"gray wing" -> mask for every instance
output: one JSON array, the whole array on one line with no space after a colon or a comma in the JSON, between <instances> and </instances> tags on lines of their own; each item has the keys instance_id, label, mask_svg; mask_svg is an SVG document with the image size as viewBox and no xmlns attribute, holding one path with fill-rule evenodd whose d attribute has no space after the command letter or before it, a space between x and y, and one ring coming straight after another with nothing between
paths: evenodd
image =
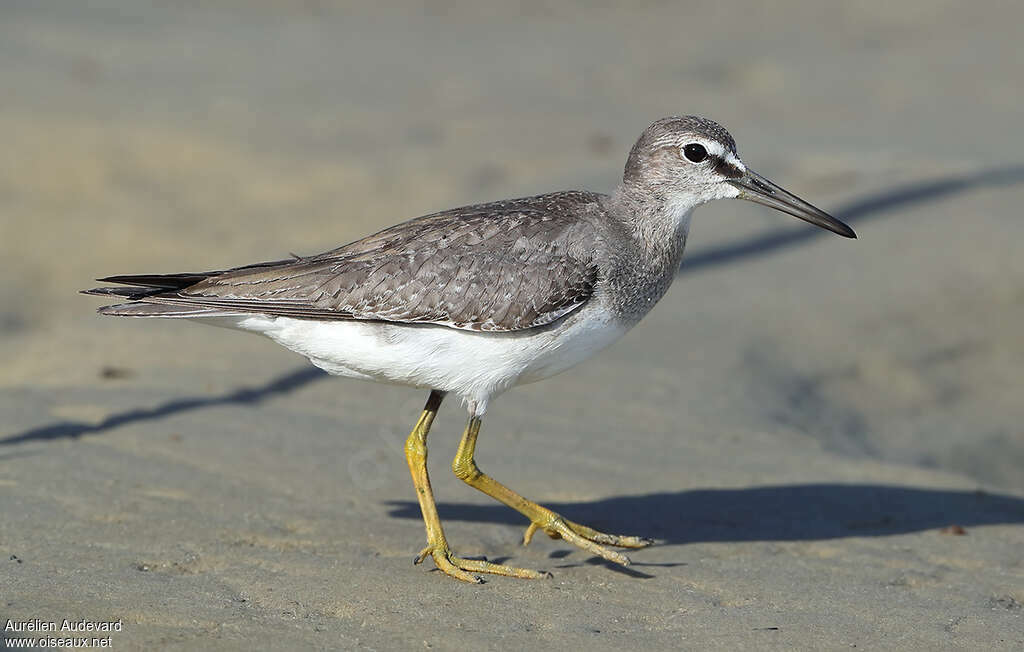
<instances>
[{"instance_id":1,"label":"gray wing","mask_svg":"<svg viewBox=\"0 0 1024 652\"><path fill-rule=\"evenodd\" d=\"M597 239L587 213L596 207L599 196L588 193L561 193L473 206L417 218L318 256L251 266L220 272L158 276L126 276L103 279L139 287L100 289L91 293L120 295L136 301L122 306L141 308L138 303L172 306L183 316L193 316L189 309L211 309L226 313L258 313L301 318L427 323L478 331L512 331L546 325L582 306L592 295L599 273L592 257ZM107 314L141 314L139 310L118 312L113 305Z\"/></svg>"}]
</instances>

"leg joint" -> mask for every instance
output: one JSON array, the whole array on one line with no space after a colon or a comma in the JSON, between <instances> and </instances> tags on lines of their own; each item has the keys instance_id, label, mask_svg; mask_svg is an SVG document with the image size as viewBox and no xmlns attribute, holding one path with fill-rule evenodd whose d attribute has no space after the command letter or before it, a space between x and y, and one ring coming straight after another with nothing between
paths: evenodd
<instances>
[{"instance_id":1,"label":"leg joint","mask_svg":"<svg viewBox=\"0 0 1024 652\"><path fill-rule=\"evenodd\" d=\"M455 475L466 483L471 483L483 475L476 464L474 459L470 458L468 460L457 457L452 464L452 470Z\"/></svg>"},{"instance_id":2,"label":"leg joint","mask_svg":"<svg viewBox=\"0 0 1024 652\"><path fill-rule=\"evenodd\" d=\"M410 434L405 443L404 451L407 460L426 461L427 449L425 438L422 433L417 429Z\"/></svg>"}]
</instances>

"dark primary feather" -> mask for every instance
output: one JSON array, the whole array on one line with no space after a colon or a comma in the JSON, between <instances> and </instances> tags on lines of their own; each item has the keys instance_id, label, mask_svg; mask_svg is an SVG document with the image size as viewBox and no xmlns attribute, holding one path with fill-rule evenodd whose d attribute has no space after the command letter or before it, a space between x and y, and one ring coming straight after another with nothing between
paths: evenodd
<instances>
[{"instance_id":1,"label":"dark primary feather","mask_svg":"<svg viewBox=\"0 0 1024 652\"><path fill-rule=\"evenodd\" d=\"M115 276L100 280L132 286L125 288L99 288L86 293L123 297L135 302L102 308L102 313L141 316L173 316L201 316L215 314L257 313L303 318L443 324L454 328L487 331L511 331L547 325L583 305L594 291L598 273L593 257L597 236L590 216L598 207L601 195L581 192L565 192L465 207L417 218L320 255L197 274Z\"/></svg>"}]
</instances>

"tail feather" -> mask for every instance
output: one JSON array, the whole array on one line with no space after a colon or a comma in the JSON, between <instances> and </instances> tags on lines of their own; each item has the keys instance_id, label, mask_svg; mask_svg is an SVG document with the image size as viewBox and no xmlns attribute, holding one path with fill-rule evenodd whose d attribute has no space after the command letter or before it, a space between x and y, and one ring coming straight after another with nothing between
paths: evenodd
<instances>
[{"instance_id":1,"label":"tail feather","mask_svg":"<svg viewBox=\"0 0 1024 652\"><path fill-rule=\"evenodd\" d=\"M181 289L199 282L211 276L219 274L221 272L207 272L203 273L152 274L118 275L97 279L98 281L165 290L172 290Z\"/></svg>"},{"instance_id":2,"label":"tail feather","mask_svg":"<svg viewBox=\"0 0 1024 652\"><path fill-rule=\"evenodd\" d=\"M137 302L111 305L99 308L97 312L104 315L131 317L176 318L217 317L234 314L217 309L181 305L153 304L149 303Z\"/></svg>"},{"instance_id":3,"label":"tail feather","mask_svg":"<svg viewBox=\"0 0 1024 652\"><path fill-rule=\"evenodd\" d=\"M124 275L113 276L97 279L102 282L119 283L121 287L105 287L82 290L83 294L124 299L132 302L105 306L98 309L99 313L104 315L134 317L184 318L224 316L224 310L184 305L173 305L145 302L147 298L167 292L177 291L199 282L219 272L204 273Z\"/></svg>"},{"instance_id":4,"label":"tail feather","mask_svg":"<svg viewBox=\"0 0 1024 652\"><path fill-rule=\"evenodd\" d=\"M118 275L97 279L98 281L166 290L179 290L195 284L208 278L221 275L227 272L235 272L243 270L256 269L279 266L291 263L300 258L293 255L293 259L288 259L252 264L227 270L210 271L197 273L149 274L138 274Z\"/></svg>"},{"instance_id":5,"label":"tail feather","mask_svg":"<svg viewBox=\"0 0 1024 652\"><path fill-rule=\"evenodd\" d=\"M149 296L153 294L166 291L162 288L117 287L104 287L81 290L82 294L107 297L112 296L136 300Z\"/></svg>"},{"instance_id":6,"label":"tail feather","mask_svg":"<svg viewBox=\"0 0 1024 652\"><path fill-rule=\"evenodd\" d=\"M120 284L122 287L106 287L81 290L83 294L124 299L133 302L105 306L98 309L99 314L118 316L137 317L187 318L204 317L214 317L240 314L223 308L167 303L160 302L159 295L183 290L210 277L218 276L230 271L270 267L291 263L294 259L255 264L228 270L193 273L157 274L140 274L118 275L97 279L101 282Z\"/></svg>"}]
</instances>

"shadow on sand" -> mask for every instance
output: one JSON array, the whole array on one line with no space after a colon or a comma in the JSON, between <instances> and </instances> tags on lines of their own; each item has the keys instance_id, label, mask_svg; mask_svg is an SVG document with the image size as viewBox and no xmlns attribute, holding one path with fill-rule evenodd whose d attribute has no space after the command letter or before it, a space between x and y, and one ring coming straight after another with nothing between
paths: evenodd
<instances>
[{"instance_id":1,"label":"shadow on sand","mask_svg":"<svg viewBox=\"0 0 1024 652\"><path fill-rule=\"evenodd\" d=\"M969 530L974 526L1024 523L1024 499L981 491L962 491L887 485L853 484L807 484L728 489L705 489L608 498L589 502L543 504L568 518L602 531L651 537L669 545L702 542L783 541L821 540L846 537L883 536L938 529L957 525ZM526 525L524 517L501 504L438 503L441 520ZM408 501L390 502L389 515L396 518L421 519L419 503Z\"/></svg>"},{"instance_id":2,"label":"shadow on sand","mask_svg":"<svg viewBox=\"0 0 1024 652\"><path fill-rule=\"evenodd\" d=\"M95 424L76 421L62 421L35 428L0 439L0 446L36 440L52 440L98 434L129 423L153 420L175 414L209 407L233 404L255 405L275 395L288 393L328 375L315 367L305 367L279 377L259 387L244 387L219 396L207 397L189 397L172 400L152 408L137 408L114 414Z\"/></svg>"}]
</instances>

